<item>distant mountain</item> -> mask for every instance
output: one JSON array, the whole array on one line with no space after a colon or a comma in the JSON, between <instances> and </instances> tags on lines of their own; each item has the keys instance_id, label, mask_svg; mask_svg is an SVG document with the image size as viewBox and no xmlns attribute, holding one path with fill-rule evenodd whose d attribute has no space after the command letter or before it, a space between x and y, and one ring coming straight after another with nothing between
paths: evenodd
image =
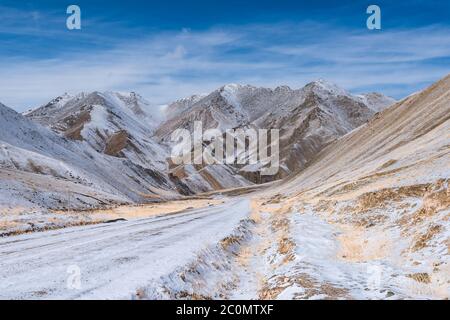
<instances>
[{"instance_id":1,"label":"distant mountain","mask_svg":"<svg viewBox=\"0 0 450 320\"><path fill-rule=\"evenodd\" d=\"M167 105L165 109L164 110L164 114L166 118L169 118L174 117L185 111L185 110L189 108L200 100L206 96L204 95L193 95L191 96L186 98L180 99Z\"/></svg>"},{"instance_id":2,"label":"distant mountain","mask_svg":"<svg viewBox=\"0 0 450 320\"><path fill-rule=\"evenodd\" d=\"M441 179L448 179L450 168L448 159L450 155L450 74L431 86L398 102L374 116L364 125L349 133L323 149L308 167L297 175L291 177L291 182L285 186L289 188L295 183L299 189L304 186L308 188L313 186L318 189L326 189L324 195L340 195L339 191L349 191L354 190L352 183L357 180L358 185L374 184L373 188L384 188L390 185L396 186L434 183Z\"/></svg>"},{"instance_id":3,"label":"distant mountain","mask_svg":"<svg viewBox=\"0 0 450 320\"><path fill-rule=\"evenodd\" d=\"M318 80L307 85L303 88L296 90L284 86L273 89L261 88L231 84L221 87L203 98L190 99L188 104L172 104L169 119L164 122L156 129L155 134L160 141L166 142L170 141L170 135L176 128L183 128L193 131L193 121L201 121L204 129L218 128L223 131L229 129L249 127L267 129L280 129L280 138L281 170L277 176L265 178L270 180L284 177L294 171L304 168L311 159L324 147L331 142L360 126L377 112L392 104L395 100L376 93L356 96L333 84L323 80ZM255 182L262 182L259 172L255 172L254 166L248 166L239 168L242 175Z\"/></svg>"},{"instance_id":4,"label":"distant mountain","mask_svg":"<svg viewBox=\"0 0 450 320\"><path fill-rule=\"evenodd\" d=\"M163 116L159 110L135 93L99 92L82 93L72 97L66 95L56 98L46 105L26 113L26 117L51 129L58 134L83 146L94 150L98 155L107 156L115 161L120 161L134 172L133 177L137 175L137 180L150 178L156 175L162 189L169 189L176 193L185 195L238 186L244 186L250 183L229 168L204 168L200 172L192 167L185 168L183 173L173 173L168 170L170 153L170 148L164 144L160 144L153 139L154 131ZM212 176L217 176L220 182L215 180ZM158 183L151 187L158 188Z\"/></svg>"},{"instance_id":5,"label":"distant mountain","mask_svg":"<svg viewBox=\"0 0 450 320\"><path fill-rule=\"evenodd\" d=\"M361 101L367 105L370 109L376 112L379 112L383 110L388 106L393 105L396 101L396 100L392 98L379 93L371 92L373 93L369 93L356 96L361 99Z\"/></svg>"},{"instance_id":6,"label":"distant mountain","mask_svg":"<svg viewBox=\"0 0 450 320\"><path fill-rule=\"evenodd\" d=\"M284 86L273 89L233 84L226 85L207 95L200 95L182 99L168 105L163 112L135 93L102 92L80 93L76 95L64 94L44 105L21 115L1 104L0 167L1 192L3 196L23 199L22 206L34 206L46 208L67 208L67 191L74 193L71 202L71 207L84 208L114 203L137 203L250 185L282 178L305 167L325 146L363 124L377 112L393 101L379 94L354 96L333 84L320 80L297 90ZM218 128L223 131L235 128L280 129L281 168L277 176L263 178L260 174L261 167L238 165L176 165L169 159L173 142L169 140L173 131L180 128L186 128L192 131L194 121L202 121L203 129Z\"/></svg>"},{"instance_id":7,"label":"distant mountain","mask_svg":"<svg viewBox=\"0 0 450 320\"><path fill-rule=\"evenodd\" d=\"M23 206L29 206L61 208L68 205L61 202L61 198L67 198L67 190L72 190L77 196L72 203L74 207L87 206L115 202L132 202L138 199L118 190L128 183L133 184L129 179L114 182L114 175L121 171L117 163L104 161L93 153L59 136L47 129L27 119L10 108L0 104L0 181L0 194L6 199L0 199L0 202L15 200Z\"/></svg>"},{"instance_id":8,"label":"distant mountain","mask_svg":"<svg viewBox=\"0 0 450 320\"><path fill-rule=\"evenodd\" d=\"M160 170L165 170L165 156L167 152L151 139L159 115L151 113L150 104L135 93L123 94L111 92L95 92L80 94L71 98L65 97L60 97L37 109L27 113L26 117L47 127L71 140L83 141L100 153L130 160L143 167Z\"/></svg>"}]
</instances>

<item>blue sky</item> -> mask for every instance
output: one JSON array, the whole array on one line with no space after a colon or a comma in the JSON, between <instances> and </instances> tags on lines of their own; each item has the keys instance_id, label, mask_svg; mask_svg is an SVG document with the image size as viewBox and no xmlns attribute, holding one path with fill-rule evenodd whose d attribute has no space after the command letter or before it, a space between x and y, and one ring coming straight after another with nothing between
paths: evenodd
<instances>
[{"instance_id":1,"label":"blue sky","mask_svg":"<svg viewBox=\"0 0 450 320\"><path fill-rule=\"evenodd\" d=\"M336 1L240 0L142 1L132 0L122 1L0 0L0 101L20 111L40 105L65 92L73 93L97 90L137 91L155 104L162 104L196 93L206 93L226 83L238 83L272 87L286 84L296 89L315 79L322 78L332 81L353 92L379 91L398 98L411 94L450 73L450 1ZM380 5L382 12L382 30L369 31L366 27L366 8L371 4ZM82 13L82 29L69 31L66 27L66 7L71 4L79 5Z\"/></svg>"}]
</instances>

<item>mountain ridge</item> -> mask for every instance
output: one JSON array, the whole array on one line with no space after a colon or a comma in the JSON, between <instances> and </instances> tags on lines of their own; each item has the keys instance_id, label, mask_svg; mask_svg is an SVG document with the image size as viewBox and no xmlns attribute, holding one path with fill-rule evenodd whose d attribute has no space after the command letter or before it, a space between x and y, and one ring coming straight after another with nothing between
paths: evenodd
<instances>
[{"instance_id":1,"label":"mountain ridge","mask_svg":"<svg viewBox=\"0 0 450 320\"><path fill-rule=\"evenodd\" d=\"M269 182L291 174L293 167L302 167L327 144L362 123L373 113L359 98L332 84L322 80L295 90L283 85L272 89L232 84L225 85L207 95L198 95L176 101L169 107L171 116L166 121L153 105L136 93L104 92L84 92L74 95L64 94L43 105L22 115L2 105L3 132L0 138L3 152L2 163L3 177L7 177L12 172L23 177L21 184L7 187L16 189L35 206L59 208L67 207L65 190L49 190L49 195L43 198L37 197L29 186L27 180L38 185L47 184L68 185L62 189L75 189L74 184L83 190L78 193L95 195L99 201L87 201L85 196L73 201L72 208L81 208L102 205L106 203L137 203L177 197L265 182L254 167L229 165L173 165L169 159L171 146L170 134L176 128L187 128L192 131L192 122L198 120L203 122L204 129L217 128L224 130L232 128L276 128L281 130L281 153L290 157L283 160L279 174L269 178ZM315 131L327 138L319 140L310 135ZM341 114L336 113L331 102L338 102ZM305 158L297 157L296 153L309 153ZM15 130L5 130L11 125Z\"/></svg>"}]
</instances>

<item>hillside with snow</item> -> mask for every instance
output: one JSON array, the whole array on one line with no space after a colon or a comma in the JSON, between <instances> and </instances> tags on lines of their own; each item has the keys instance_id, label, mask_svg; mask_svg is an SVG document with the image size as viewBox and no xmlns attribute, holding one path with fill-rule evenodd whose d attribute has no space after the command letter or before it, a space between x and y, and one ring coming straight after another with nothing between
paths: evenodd
<instances>
[{"instance_id":1,"label":"hillside with snow","mask_svg":"<svg viewBox=\"0 0 450 320\"><path fill-rule=\"evenodd\" d=\"M432 86L393 105L373 117L364 125L339 138L324 148L305 169L262 190L243 197L251 200L249 220L242 220L231 235L202 251L189 263L169 272L157 282L140 287L134 297L144 299L261 299L302 300L328 300L359 299L364 300L449 299L450 267L449 243L450 191L450 75Z\"/></svg>"},{"instance_id":2,"label":"hillside with snow","mask_svg":"<svg viewBox=\"0 0 450 320\"><path fill-rule=\"evenodd\" d=\"M260 166L214 165L174 165L170 159L173 142L169 138L174 129L185 128L192 131L193 121L201 121L204 129L217 128L223 131L238 128L254 128L281 129L281 153L283 157L279 174L267 179L272 180L281 178L303 167L327 144L364 123L377 110L390 103L390 99L378 94L367 96L354 96L333 84L320 80L295 91L285 86L272 89L232 84L226 85L207 95L198 95L172 102L162 111L136 93L103 92L81 93L75 95L63 94L44 105L21 115L1 104L1 175L2 211L12 207L8 202L11 197L16 198L14 204L43 213L48 209L59 210L75 210L122 203L139 203L169 199L218 190L249 186L255 183L265 182L259 175Z\"/></svg>"},{"instance_id":3,"label":"hillside with snow","mask_svg":"<svg viewBox=\"0 0 450 320\"><path fill-rule=\"evenodd\" d=\"M281 167L277 175L263 179L260 175L261 166L237 166L241 175L254 182L262 182L283 178L296 171L303 169L325 146L363 124L377 112L393 104L394 100L381 94L353 95L334 84L323 80L318 80L296 90L284 86L273 89L231 84L222 87L202 98L187 99L188 103L176 103L170 106L171 111L168 119L156 128L155 135L163 142L168 143L171 134L175 129L183 128L193 132L194 121L201 121L204 130L211 129L219 129L222 133L229 129L247 128L280 129L280 153L282 157L280 161Z\"/></svg>"},{"instance_id":4,"label":"hillside with snow","mask_svg":"<svg viewBox=\"0 0 450 320\"><path fill-rule=\"evenodd\" d=\"M190 177L180 178L169 173L167 159L170 155L169 150L152 139L156 118L149 114L146 106L138 103L134 94L100 93L95 92L90 94L83 93L73 97L67 95L54 99L51 103L22 115L4 105L0 105L0 214L8 230L28 230L55 225L65 225L62 217L51 213L55 211L85 210L121 204L144 203L178 198L223 187L242 186L250 184L243 177L234 178L234 172L215 169L217 178L226 181L218 186L207 171L198 173L195 169Z\"/></svg>"},{"instance_id":5,"label":"hillside with snow","mask_svg":"<svg viewBox=\"0 0 450 320\"><path fill-rule=\"evenodd\" d=\"M189 166L183 169L183 172L170 170L170 145L160 143L154 137L154 132L164 116L160 111L135 93L130 94L109 92L95 92L79 95L55 106L51 103L26 114L27 117L48 127L60 135L94 150L101 155L106 155L124 161L125 166L132 167L139 179L153 176L157 176L161 189L170 190L183 195L188 195L217 189L248 185L250 183L240 176L233 170L227 167L215 166L199 169ZM158 184L153 186L155 189L159 188Z\"/></svg>"},{"instance_id":6,"label":"hillside with snow","mask_svg":"<svg viewBox=\"0 0 450 320\"><path fill-rule=\"evenodd\" d=\"M449 250L450 226L450 75L430 87L399 102L379 113L365 125L344 136L322 150L306 169L290 177L268 192L255 196L261 213L272 212L266 221L265 231L268 237L278 237L279 241L266 251L275 251L276 259L268 254L263 255L273 268L260 290L260 297L287 299L448 299L450 295L449 289L450 259ZM260 200L271 196L271 201ZM270 229L276 223L278 228Z\"/></svg>"},{"instance_id":7,"label":"hillside with snow","mask_svg":"<svg viewBox=\"0 0 450 320\"><path fill-rule=\"evenodd\" d=\"M449 299L449 295L450 137L450 75L432 86L389 106L392 100L379 94L355 95L323 80L311 83L299 90L283 87L267 89L229 84L206 96L182 100L168 106L172 110L165 120L160 120L132 94L96 92L74 96L64 95L42 107L22 115L0 104L0 232L1 298L136 299ZM279 128L285 179L264 184L253 184L244 167L229 165L174 165L168 158L171 145L169 128L191 128L193 120L201 120L206 128ZM85 271L81 290L68 289L66 266L75 263Z\"/></svg>"}]
</instances>

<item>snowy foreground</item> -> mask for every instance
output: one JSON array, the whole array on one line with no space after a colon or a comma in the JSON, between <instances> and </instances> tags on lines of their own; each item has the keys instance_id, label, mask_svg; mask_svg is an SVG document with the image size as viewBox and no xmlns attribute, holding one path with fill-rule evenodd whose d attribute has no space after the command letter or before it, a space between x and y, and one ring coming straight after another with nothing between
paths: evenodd
<instances>
[{"instance_id":1,"label":"snowy foreground","mask_svg":"<svg viewBox=\"0 0 450 320\"><path fill-rule=\"evenodd\" d=\"M2 238L0 242L0 299L18 299L129 299L139 296L139 288L151 288L161 278L194 261L200 252L214 246L233 232L240 222L249 215L249 200L232 200L224 205L210 208L187 211L183 213L116 223L73 228ZM80 276L77 284L78 270Z\"/></svg>"},{"instance_id":2,"label":"snowy foreground","mask_svg":"<svg viewBox=\"0 0 450 320\"><path fill-rule=\"evenodd\" d=\"M373 244L361 231L344 229L288 199L282 201L276 196L265 201L251 196L224 200L224 204L166 215L115 223L72 228L8 237L0 239L0 298L5 299L411 299L448 298L447 271L433 272L430 281L422 266L409 266L397 256L387 254L394 252L383 239L373 234ZM366 243L362 247L356 243Z\"/></svg>"}]
</instances>

